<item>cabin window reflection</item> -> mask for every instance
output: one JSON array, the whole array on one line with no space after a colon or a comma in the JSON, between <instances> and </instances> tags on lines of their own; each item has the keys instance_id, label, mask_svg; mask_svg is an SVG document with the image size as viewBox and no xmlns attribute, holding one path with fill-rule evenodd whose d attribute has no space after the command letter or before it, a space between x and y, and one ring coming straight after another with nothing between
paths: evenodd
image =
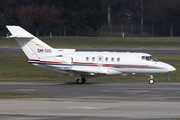
<instances>
[{"instance_id":1,"label":"cabin window reflection","mask_svg":"<svg viewBox=\"0 0 180 120\"><path fill-rule=\"evenodd\" d=\"M108 62L108 58L106 56L105 61Z\"/></svg>"},{"instance_id":2,"label":"cabin window reflection","mask_svg":"<svg viewBox=\"0 0 180 120\"><path fill-rule=\"evenodd\" d=\"M111 58L111 61L114 62L114 58Z\"/></svg>"},{"instance_id":3,"label":"cabin window reflection","mask_svg":"<svg viewBox=\"0 0 180 120\"><path fill-rule=\"evenodd\" d=\"M92 61L95 61L95 57L92 57Z\"/></svg>"},{"instance_id":4,"label":"cabin window reflection","mask_svg":"<svg viewBox=\"0 0 180 120\"><path fill-rule=\"evenodd\" d=\"M102 60L101 56L100 58L99 56L99 62L103 61Z\"/></svg>"},{"instance_id":5,"label":"cabin window reflection","mask_svg":"<svg viewBox=\"0 0 180 120\"><path fill-rule=\"evenodd\" d=\"M117 58L117 62L120 62L120 58Z\"/></svg>"},{"instance_id":6,"label":"cabin window reflection","mask_svg":"<svg viewBox=\"0 0 180 120\"><path fill-rule=\"evenodd\" d=\"M89 61L89 57L86 57L86 61Z\"/></svg>"}]
</instances>

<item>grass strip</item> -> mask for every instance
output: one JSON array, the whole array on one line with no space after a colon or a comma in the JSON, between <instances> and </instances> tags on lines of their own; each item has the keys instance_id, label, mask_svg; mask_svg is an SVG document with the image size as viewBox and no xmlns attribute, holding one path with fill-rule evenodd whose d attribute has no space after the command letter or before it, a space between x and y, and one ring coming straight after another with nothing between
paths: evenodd
<instances>
[{"instance_id":1,"label":"grass strip","mask_svg":"<svg viewBox=\"0 0 180 120\"><path fill-rule=\"evenodd\" d=\"M77 37L73 36L71 37L66 36L68 37L39 37L39 39L40 39L51 46L55 48L179 48L180 46L180 37L127 37L123 38L121 37ZM19 47L19 46L14 39L8 39L4 37L0 37L0 46L3 47Z\"/></svg>"},{"instance_id":2,"label":"grass strip","mask_svg":"<svg viewBox=\"0 0 180 120\"><path fill-rule=\"evenodd\" d=\"M42 98L53 97L50 95L36 94L33 94L27 93L25 97L24 93L9 93L3 92L1 93L0 94L0 99L9 99L22 98Z\"/></svg>"}]
</instances>

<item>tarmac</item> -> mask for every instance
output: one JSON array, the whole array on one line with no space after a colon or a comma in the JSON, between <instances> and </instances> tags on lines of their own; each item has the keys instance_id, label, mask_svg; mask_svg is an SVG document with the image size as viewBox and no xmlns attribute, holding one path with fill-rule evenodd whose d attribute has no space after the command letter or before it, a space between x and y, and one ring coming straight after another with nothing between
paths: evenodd
<instances>
[{"instance_id":1,"label":"tarmac","mask_svg":"<svg viewBox=\"0 0 180 120\"><path fill-rule=\"evenodd\" d=\"M27 93L44 94L49 94L53 96L52 98L38 98L16 99L0 99L0 120L10 119L17 120L29 120L33 119L40 120L57 120L61 119L72 120L113 120L145 120L143 119L152 120L175 120L180 118L180 83L168 82L157 82L152 85L147 82L91 82L89 81L85 84L80 85L75 82L54 82L48 81L50 82L0 82L0 92L9 92L22 93L22 95L25 90Z\"/></svg>"}]
</instances>

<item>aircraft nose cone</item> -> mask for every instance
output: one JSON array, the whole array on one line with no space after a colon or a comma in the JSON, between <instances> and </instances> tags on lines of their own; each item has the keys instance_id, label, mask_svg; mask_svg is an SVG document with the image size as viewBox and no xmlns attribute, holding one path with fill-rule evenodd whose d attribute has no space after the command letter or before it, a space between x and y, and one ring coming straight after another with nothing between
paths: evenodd
<instances>
[{"instance_id":1,"label":"aircraft nose cone","mask_svg":"<svg viewBox=\"0 0 180 120\"><path fill-rule=\"evenodd\" d=\"M175 69L172 65L171 71L175 71L176 69L176 67Z\"/></svg>"},{"instance_id":2,"label":"aircraft nose cone","mask_svg":"<svg viewBox=\"0 0 180 120\"><path fill-rule=\"evenodd\" d=\"M162 67L163 69L164 67L164 72L172 72L176 70L176 68L169 64L161 62L163 63L161 63Z\"/></svg>"},{"instance_id":3,"label":"aircraft nose cone","mask_svg":"<svg viewBox=\"0 0 180 120\"><path fill-rule=\"evenodd\" d=\"M168 67L168 71L171 72L176 70L176 68L170 65Z\"/></svg>"}]
</instances>

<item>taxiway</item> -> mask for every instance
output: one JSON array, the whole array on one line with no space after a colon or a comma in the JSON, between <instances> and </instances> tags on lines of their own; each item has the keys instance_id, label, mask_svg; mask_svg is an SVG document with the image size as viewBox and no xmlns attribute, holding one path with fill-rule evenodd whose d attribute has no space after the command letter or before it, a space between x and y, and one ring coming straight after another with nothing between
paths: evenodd
<instances>
[{"instance_id":1,"label":"taxiway","mask_svg":"<svg viewBox=\"0 0 180 120\"><path fill-rule=\"evenodd\" d=\"M117 120L121 119L126 120L132 119L135 120L143 119L166 120L176 119L180 118L180 83L162 82L161 83L157 82L155 84L151 85L146 82L87 82L87 84L80 85L75 82L0 82L0 92L15 92L22 93L22 95L25 90L27 93L44 94L49 94L53 96L52 98L42 98L20 99L0 99L0 119L11 119L15 120L24 119L40 119L49 120L64 119L71 120L69 119L86 120L92 119L95 120L110 120L108 119Z\"/></svg>"}]
</instances>

